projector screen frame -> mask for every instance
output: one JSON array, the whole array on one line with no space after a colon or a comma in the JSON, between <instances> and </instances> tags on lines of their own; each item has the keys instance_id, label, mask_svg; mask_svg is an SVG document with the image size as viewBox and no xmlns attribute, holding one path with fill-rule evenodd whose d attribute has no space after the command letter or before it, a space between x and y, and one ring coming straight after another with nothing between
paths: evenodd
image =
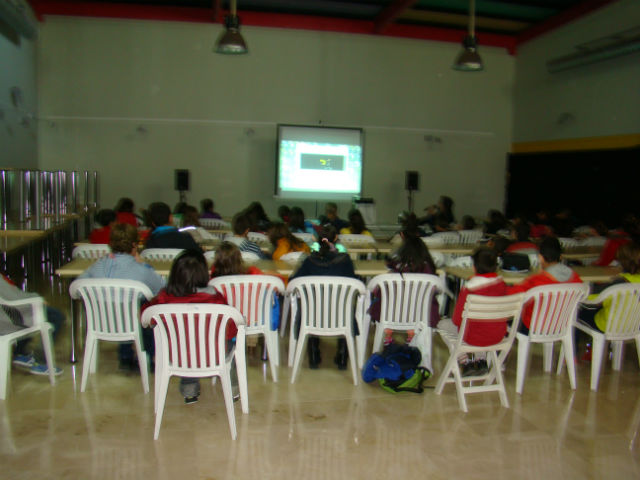
<instances>
[{"instance_id":1,"label":"projector screen frame","mask_svg":"<svg viewBox=\"0 0 640 480\"><path fill-rule=\"evenodd\" d=\"M360 127L353 127L314 125L279 123L277 126L277 136L275 156L275 169L274 198L281 199L325 201L333 200L336 201L350 201L355 197L362 197L364 169L364 129ZM331 135L335 134L348 136L353 135L357 135L360 152L359 179L357 183L357 190L352 190L344 192L332 192L327 190L319 191L313 190L283 191L280 181L282 154L281 150L283 132L287 128L309 130L310 134L314 130ZM355 143L349 142L335 143L335 145L355 145Z\"/></svg>"}]
</instances>

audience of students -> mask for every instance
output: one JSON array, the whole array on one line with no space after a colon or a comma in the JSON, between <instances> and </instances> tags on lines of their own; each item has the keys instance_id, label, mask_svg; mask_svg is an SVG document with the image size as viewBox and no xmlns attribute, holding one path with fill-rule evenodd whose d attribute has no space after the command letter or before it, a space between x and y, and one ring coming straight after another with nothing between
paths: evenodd
<instances>
[{"instance_id":1,"label":"audience of students","mask_svg":"<svg viewBox=\"0 0 640 480\"><path fill-rule=\"evenodd\" d=\"M338 217L338 208L336 203L332 202L325 203L325 214L319 217L320 225L324 225L328 224L334 227L336 232L340 232L344 228L349 228L349 222Z\"/></svg>"},{"instance_id":2,"label":"audience of students","mask_svg":"<svg viewBox=\"0 0 640 480\"><path fill-rule=\"evenodd\" d=\"M208 198L201 200L201 206L202 212L201 210L200 218L218 219L222 218L220 214L214 211L214 203L212 199Z\"/></svg>"},{"instance_id":3,"label":"audience of students","mask_svg":"<svg viewBox=\"0 0 640 480\"><path fill-rule=\"evenodd\" d=\"M348 212L349 226L343 228L338 232L341 234L358 234L372 236L371 232L366 227L364 219L359 209L353 209Z\"/></svg>"},{"instance_id":4,"label":"audience of students","mask_svg":"<svg viewBox=\"0 0 640 480\"><path fill-rule=\"evenodd\" d=\"M306 258L295 273L290 276L290 280L301 277L318 275L327 276L341 276L353 278L357 278L352 261L348 254L340 252L336 247L337 235L336 229L331 225L324 225L319 230L319 248ZM321 360L319 345L319 338L311 335L308 341L309 366L313 369L317 368ZM345 338L339 338L338 347L334 361L340 370L347 369L348 354ZM300 319L297 319L296 336L300 326Z\"/></svg>"},{"instance_id":5,"label":"audience of students","mask_svg":"<svg viewBox=\"0 0 640 480\"><path fill-rule=\"evenodd\" d=\"M284 255L293 252L297 252L310 253L310 248L306 243L292 234L286 224L282 223L274 223L269 230L268 236L274 248L272 255L273 260L279 260Z\"/></svg>"},{"instance_id":6,"label":"audience of students","mask_svg":"<svg viewBox=\"0 0 640 480\"><path fill-rule=\"evenodd\" d=\"M96 228L91 231L89 235L89 242L93 244L109 244L110 231L111 227L116 223L116 211L109 209L101 209L96 215L96 222L102 226L100 228Z\"/></svg>"},{"instance_id":7,"label":"audience of students","mask_svg":"<svg viewBox=\"0 0 640 480\"><path fill-rule=\"evenodd\" d=\"M145 244L145 248L169 248L192 249L201 251L200 247L188 233L180 232L172 223L172 216L170 208L166 203L160 202L156 202L149 206L148 213L152 228L151 233Z\"/></svg>"},{"instance_id":8,"label":"audience of students","mask_svg":"<svg viewBox=\"0 0 640 480\"><path fill-rule=\"evenodd\" d=\"M151 266L142 262L138 253L138 233L136 228L129 224L119 223L112 226L109 243L112 252L93 263L79 278L107 278L131 280L139 281L147 285L155 296L164 285L164 281ZM137 370L138 366L131 343L120 343L118 347L120 365L121 369ZM153 357L154 345L153 334L147 329L143 329L143 339L145 351Z\"/></svg>"},{"instance_id":9,"label":"audience of students","mask_svg":"<svg viewBox=\"0 0 640 480\"><path fill-rule=\"evenodd\" d=\"M138 226L138 218L134 212L134 203L132 199L126 197L122 197L118 202L115 208L116 215L116 219L117 223L126 223L136 227Z\"/></svg>"},{"instance_id":10,"label":"audience of students","mask_svg":"<svg viewBox=\"0 0 640 480\"><path fill-rule=\"evenodd\" d=\"M290 211L289 220L289 228L292 233L304 233L315 234L315 229L313 224L309 221L305 220L304 211L299 207L292 207Z\"/></svg>"},{"instance_id":11,"label":"audience of students","mask_svg":"<svg viewBox=\"0 0 640 480\"><path fill-rule=\"evenodd\" d=\"M233 235L226 239L236 244L241 252L250 252L256 254L259 258L264 259L270 258L270 255L262 251L261 247L256 243L249 240L248 235L250 231L251 224L247 213L244 211L235 215L232 220L232 225Z\"/></svg>"},{"instance_id":12,"label":"audience of students","mask_svg":"<svg viewBox=\"0 0 640 480\"><path fill-rule=\"evenodd\" d=\"M166 288L161 290L150 302L143 306L143 310L153 305L173 303L200 303L227 304L226 298L221 294L208 288L209 275L206 261L202 253L197 250L184 250L174 261L171 268ZM180 392L184 398L184 403L189 404L197 402L200 394L200 383L198 378L188 377L180 377ZM237 329L235 323L229 322L225 333L228 343L237 335Z\"/></svg>"}]
</instances>

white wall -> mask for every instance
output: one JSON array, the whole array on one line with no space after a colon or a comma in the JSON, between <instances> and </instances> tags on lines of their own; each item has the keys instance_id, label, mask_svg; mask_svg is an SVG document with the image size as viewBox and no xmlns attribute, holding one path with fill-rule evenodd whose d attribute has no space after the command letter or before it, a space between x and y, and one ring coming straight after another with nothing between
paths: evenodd
<instances>
[{"instance_id":1,"label":"white wall","mask_svg":"<svg viewBox=\"0 0 640 480\"><path fill-rule=\"evenodd\" d=\"M41 97L40 164L43 169L97 169L101 175L101 206L113 206L120 196L130 196L141 206L160 199L173 205L179 197L173 190L173 169L189 168L193 184L187 199L194 204L207 195L214 199L221 214L230 215L253 200L261 200L269 213L274 215L279 202L274 199L276 124L283 123L360 127L365 129L364 195L375 198L380 222L392 222L407 203L404 181L405 170L420 170L420 190L414 197L419 208L434 203L442 193L456 199L456 214L484 215L488 209L503 206L505 156L511 143L512 99L515 60L502 49L480 48L488 69L482 73L460 73L449 68L459 48L454 44L347 34L242 27L251 51L248 56L228 57L212 54L211 47L222 26L214 25L82 18L48 17L41 26L39 92ZM309 216L315 214L316 202L286 202L301 205ZM425 142L425 134L440 138L440 142ZM348 204L342 204L339 211L345 216Z\"/></svg>"},{"instance_id":2,"label":"white wall","mask_svg":"<svg viewBox=\"0 0 640 480\"><path fill-rule=\"evenodd\" d=\"M620 0L519 47L517 59L514 119L514 141L518 142L562 139L640 133L640 52L553 74L547 73L546 64L548 60L577 52L576 45L611 35L640 25L640 0Z\"/></svg>"},{"instance_id":3,"label":"white wall","mask_svg":"<svg viewBox=\"0 0 640 480\"><path fill-rule=\"evenodd\" d=\"M5 29L0 29L0 168L23 168L32 169L38 167L37 150L37 129L36 52L34 42L20 38ZM16 106L12 101L10 91L11 87L19 87L22 94L22 103Z\"/></svg>"}]
</instances>

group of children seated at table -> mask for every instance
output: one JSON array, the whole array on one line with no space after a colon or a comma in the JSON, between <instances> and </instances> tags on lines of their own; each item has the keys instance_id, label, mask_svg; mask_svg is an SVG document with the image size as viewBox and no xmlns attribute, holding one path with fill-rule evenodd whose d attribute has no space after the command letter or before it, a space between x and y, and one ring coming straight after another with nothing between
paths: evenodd
<instances>
[{"instance_id":1,"label":"group of children seated at table","mask_svg":"<svg viewBox=\"0 0 640 480\"><path fill-rule=\"evenodd\" d=\"M260 204L255 202L234 217L232 223L233 235L216 249L213 267L209 270L200 247L189 234L172 226L172 213L168 205L158 202L151 204L145 213L150 230L144 248L179 248L185 251L174 260L167 282L141 260L138 253L140 219L135 216L131 199L122 199L116 211L99 211L98 220L104 226L91 232L91 241L110 244L111 253L94 263L80 278L113 278L138 280L146 284L155 296L149 304L172 303L227 303L223 295L207 286L209 279L215 276L241 274L262 274L258 267L245 265L241 256L241 251L251 251L263 257L267 256L258 245L247 239L249 231L265 229L274 245L274 259L289 251L303 251L309 254L290 278L312 275L322 275L356 277L352 261L338 242L338 232L370 234L357 214L351 215L349 224L339 218L334 204L328 204L320 225L308 225L301 210L295 207L288 211L281 210L282 223L270 223ZM440 318L436 299L431 307L431 326L457 336L466 297L470 294L495 296L525 291L539 285L582 281L572 269L560 262L562 249L557 237L548 236L537 243L530 241L524 228L516 229L517 239L506 250L525 252L538 251L541 269L517 285L507 286L497 272L498 255L495 249L487 246L478 248L473 255L473 275L460 291L451 319ZM420 237L422 232L414 221L406 223L401 235L402 243L388 258L387 265L391 272L435 274L436 267L427 247ZM610 283L640 282L640 245L635 235L618 246L616 257L624 271ZM506 334L505 322L470 324L465 339L469 343L481 346L495 343ZM486 359L480 353L472 359L461 357L463 375L477 375L487 371ZM179 388L187 404L197 401L200 390L199 380L183 378ZM124 369L137 370L137 363L131 345L123 344L119 347L120 366ZM600 330L605 328L603 310L581 310L579 318ZM308 343L309 366L316 369L321 362L319 339L313 337ZM348 357L345 341L340 341L334 360L339 369L346 369ZM292 235L292 231L312 233L316 234L316 242L310 247ZM154 346L149 329L142 329L145 349L153 360ZM527 334L532 311L525 306L519 329ZM201 216L214 219L213 203L205 199ZM379 305L374 299L369 313L372 321L379 321ZM236 333L232 325L226 333L230 345ZM392 331L385 331L385 344L393 341ZM60 323L54 311L49 321ZM408 331L407 342L412 340L414 332ZM446 200L441 202L444 208L452 206ZM603 290L608 284L596 287L596 291Z\"/></svg>"}]
</instances>

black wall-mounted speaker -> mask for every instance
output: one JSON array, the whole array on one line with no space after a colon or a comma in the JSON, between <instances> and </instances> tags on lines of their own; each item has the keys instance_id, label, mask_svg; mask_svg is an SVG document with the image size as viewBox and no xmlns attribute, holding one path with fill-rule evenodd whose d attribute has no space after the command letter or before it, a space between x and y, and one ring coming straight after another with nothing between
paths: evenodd
<instances>
[{"instance_id":1,"label":"black wall-mounted speaker","mask_svg":"<svg viewBox=\"0 0 640 480\"><path fill-rule=\"evenodd\" d=\"M419 189L419 171L406 171L405 185L405 189L409 191L415 191Z\"/></svg>"},{"instance_id":2,"label":"black wall-mounted speaker","mask_svg":"<svg viewBox=\"0 0 640 480\"><path fill-rule=\"evenodd\" d=\"M189 170L183 169L175 169L175 190L180 191L188 191L190 182Z\"/></svg>"}]
</instances>

